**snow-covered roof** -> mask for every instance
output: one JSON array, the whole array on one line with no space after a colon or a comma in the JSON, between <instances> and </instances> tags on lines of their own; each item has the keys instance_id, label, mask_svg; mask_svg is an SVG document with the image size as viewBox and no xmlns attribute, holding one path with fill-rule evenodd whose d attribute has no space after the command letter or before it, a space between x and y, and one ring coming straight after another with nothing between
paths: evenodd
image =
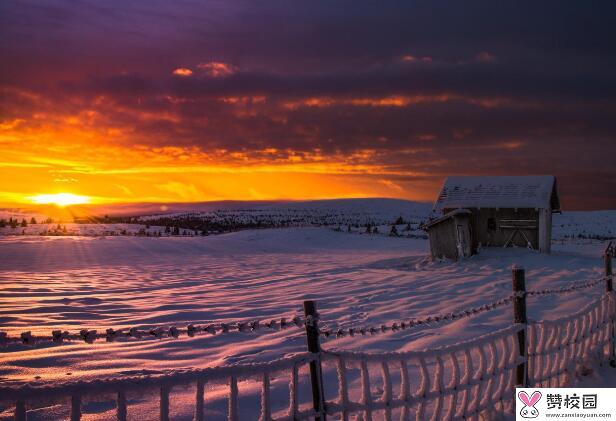
<instances>
[{"instance_id":1,"label":"snow-covered roof","mask_svg":"<svg viewBox=\"0 0 616 421\"><path fill-rule=\"evenodd\" d=\"M541 175L537 176L456 176L447 178L432 211L440 213L446 209L469 208L549 208L555 211L560 211L560 206L555 177L550 175Z\"/></svg>"},{"instance_id":2,"label":"snow-covered roof","mask_svg":"<svg viewBox=\"0 0 616 421\"><path fill-rule=\"evenodd\" d=\"M431 227L458 215L469 215L473 213L467 209L456 209L449 212L440 217L433 219L429 220L423 224L423 229L428 229Z\"/></svg>"}]
</instances>

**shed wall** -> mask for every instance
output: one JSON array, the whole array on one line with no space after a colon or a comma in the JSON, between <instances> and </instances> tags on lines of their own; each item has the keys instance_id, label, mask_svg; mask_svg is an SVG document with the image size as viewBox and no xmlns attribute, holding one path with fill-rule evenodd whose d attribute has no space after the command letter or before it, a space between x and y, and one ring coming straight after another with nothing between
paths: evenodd
<instances>
[{"instance_id":1,"label":"shed wall","mask_svg":"<svg viewBox=\"0 0 616 421\"><path fill-rule=\"evenodd\" d=\"M539 249L539 211L534 209L513 209L507 208L503 209L487 208L480 209L471 209L472 213L471 219L473 244L473 251L475 251L480 243L483 246L492 246L501 247L505 245L515 230L504 227L513 225L526 226L533 226L537 228L533 229L520 229L526 236L534 249ZM526 247L527 243L523 236L518 233L513 239L512 244L519 247Z\"/></svg>"},{"instance_id":2,"label":"shed wall","mask_svg":"<svg viewBox=\"0 0 616 421\"><path fill-rule=\"evenodd\" d=\"M452 218L431 227L428 232L430 241L431 254L433 258L443 258L443 257L456 260L458 258L458 254L455 230L455 220Z\"/></svg>"},{"instance_id":3,"label":"shed wall","mask_svg":"<svg viewBox=\"0 0 616 421\"><path fill-rule=\"evenodd\" d=\"M451 217L435 224L431 226L428 230L430 240L431 254L433 258L442 258L444 257L456 260L461 257L469 257L473 254L471 221L470 214L459 214Z\"/></svg>"}]
</instances>

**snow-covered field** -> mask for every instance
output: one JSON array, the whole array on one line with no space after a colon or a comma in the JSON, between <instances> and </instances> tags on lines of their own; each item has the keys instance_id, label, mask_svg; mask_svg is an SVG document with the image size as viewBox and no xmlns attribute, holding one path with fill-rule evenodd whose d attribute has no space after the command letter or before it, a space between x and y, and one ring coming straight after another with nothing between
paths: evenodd
<instances>
[{"instance_id":1,"label":"snow-covered field","mask_svg":"<svg viewBox=\"0 0 616 421\"><path fill-rule=\"evenodd\" d=\"M511 294L511 266L518 263L527 269L527 289L552 288L602 276L602 252L605 242L585 238L564 239L571 234L588 233L607 235L616 231L616 211L593 214L583 212L555 217L554 227L556 240L552 255L542 255L522 249L484 249L481 254L461 262L430 262L426 257L428 246L427 240L333 231L332 227L301 227L244 231L205 237L4 236L0 238L0 327L12 336L26 330L48 334L54 329L81 330L129 327L178 326L215 321L264 320L301 313L302 300L317 299L324 327L372 325L454 311L488 303ZM214 366L239 362L265 361L305 350L305 335L298 327L280 331L202 335L190 338L87 344L76 343L34 348L15 346L0 350L0 383L44 382L167 370L177 368ZM338 348L375 351L421 349L468 339L511 324L511 308L505 307L475 317L463 319L443 326L417 328L381 335L324 340L324 349ZM603 291L601 286L571 294L528 299L530 319L551 319L572 313ZM187 408L184 414L187 418L193 409Z\"/></svg>"}]
</instances>

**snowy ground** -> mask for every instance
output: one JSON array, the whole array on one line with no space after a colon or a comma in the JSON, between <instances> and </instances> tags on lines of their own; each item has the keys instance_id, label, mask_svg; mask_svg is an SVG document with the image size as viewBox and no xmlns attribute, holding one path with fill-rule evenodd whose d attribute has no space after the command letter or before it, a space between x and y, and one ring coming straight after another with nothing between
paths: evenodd
<instances>
[{"instance_id":1,"label":"snowy ground","mask_svg":"<svg viewBox=\"0 0 616 421\"><path fill-rule=\"evenodd\" d=\"M511 294L510 266L517 263L527 268L527 289L550 288L603 275L601 253L606 242L578 238L555 242L553 255L546 256L520 249L485 249L481 254L460 263L427 261L427 240L338 232L327 228L291 228L239 232L207 237L70 237L0 236L0 326L11 335L27 330L49 334L52 329L103 329L111 327L170 325L183 326L189 323L276 318L300 313L302 300L317 299L325 326L371 325L470 308ZM40 382L161 371L176 368L213 366L238 362L264 361L305 350L304 333L295 328L277 332L244 333L122 343L71 344L30 349L19 346L0 350L0 383ZM506 307L439 327L420 328L382 335L325 340L323 347L374 351L420 349L474 337L511 324L511 309ZM529 299L529 314L532 319L556 318L571 313L602 292L602 286L573 294ZM605 226L615 227L613 211L603 220L581 213L569 223L586 231L605 232ZM555 223L555 236L565 238L567 222ZM597 383L610 381L602 376Z\"/></svg>"},{"instance_id":2,"label":"snowy ground","mask_svg":"<svg viewBox=\"0 0 616 421\"><path fill-rule=\"evenodd\" d=\"M554 255L544 256L519 249L489 250L462 263L433 263L426 260L427 241L341 233L323 228L297 228L282 230L246 231L212 237L167 238L7 237L2 240L0 319L4 330L12 334L26 330L49 333L53 328L70 329L156 325L287 316L299 312L303 299L317 299L326 324L348 326L416 317L465 308L508 295L510 291L510 266L516 262L527 267L528 288L552 287L601 275L601 242L586 241L582 244L557 246ZM271 334L240 334L169 341L87 346L73 345L5 354L0 357L0 374L6 379L55 378L66 374L57 367L68 367L73 375L87 375L100 369L115 371L134 369L137 360L140 367L161 369L269 358L304 349L301 331L287 330ZM472 336L510 323L509 311L497 311L474 319L468 319L443 327L364 338L330 340L327 345L379 350L420 348ZM544 298L541 304L530 303L533 318L553 317L576 309L593 294L601 293L600 288L590 293L578 293L560 298ZM117 352L113 362L96 356Z\"/></svg>"}]
</instances>

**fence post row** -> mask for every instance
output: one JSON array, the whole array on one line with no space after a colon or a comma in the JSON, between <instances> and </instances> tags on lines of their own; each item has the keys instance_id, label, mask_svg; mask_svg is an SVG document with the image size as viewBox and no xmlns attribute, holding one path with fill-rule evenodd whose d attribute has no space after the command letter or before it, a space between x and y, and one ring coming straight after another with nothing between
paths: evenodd
<instances>
[{"instance_id":1,"label":"fence post row","mask_svg":"<svg viewBox=\"0 0 616 421\"><path fill-rule=\"evenodd\" d=\"M310 353L316 354L316 360L310 362L310 370L312 390L313 406L316 413L315 417L315 421L326 421L323 380L320 355L321 351L319 339L318 320L317 306L315 301L308 300L303 302L304 311L306 318L306 325L307 345Z\"/></svg>"},{"instance_id":2,"label":"fence post row","mask_svg":"<svg viewBox=\"0 0 616 421\"><path fill-rule=\"evenodd\" d=\"M514 309L514 323L525 325L518 333L518 340L519 352L524 361L517 366L516 371L516 386L523 387L528 387L528 361L526 339L527 325L526 298L525 275L525 271L522 267L514 266L512 269L512 280L514 296L513 301Z\"/></svg>"},{"instance_id":3,"label":"fence post row","mask_svg":"<svg viewBox=\"0 0 616 421\"><path fill-rule=\"evenodd\" d=\"M613 292L613 288L612 257L612 256L608 248L604 254L604 266L605 270L606 290L607 295ZM610 330L610 361L609 363L611 367L616 367L616 330L614 316L612 315Z\"/></svg>"}]
</instances>

